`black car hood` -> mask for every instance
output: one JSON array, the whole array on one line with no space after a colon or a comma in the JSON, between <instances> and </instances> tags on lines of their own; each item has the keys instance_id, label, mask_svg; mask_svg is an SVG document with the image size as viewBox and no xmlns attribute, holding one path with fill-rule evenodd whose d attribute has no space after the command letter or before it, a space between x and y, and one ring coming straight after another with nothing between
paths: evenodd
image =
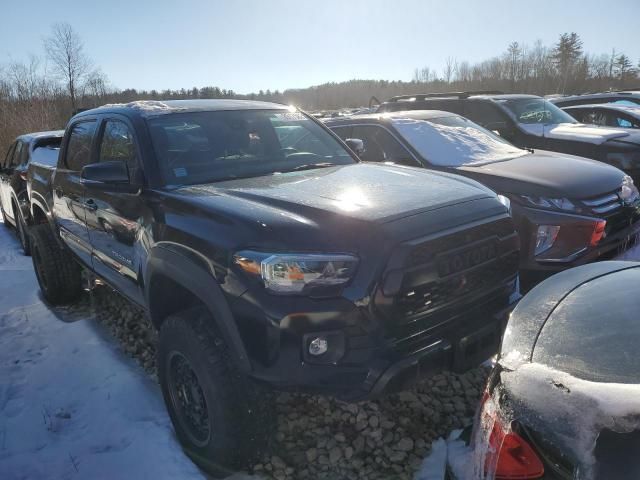
<instances>
[{"instance_id":1,"label":"black car hood","mask_svg":"<svg viewBox=\"0 0 640 480\"><path fill-rule=\"evenodd\" d=\"M624 173L618 169L600 162L580 157L552 152L537 150L533 153L507 160L475 166L463 166L456 169L460 173L471 177L499 192L532 195L573 198L577 199L597 196L615 190L621 186Z\"/></svg>"},{"instance_id":2,"label":"black car hood","mask_svg":"<svg viewBox=\"0 0 640 480\"><path fill-rule=\"evenodd\" d=\"M363 164L333 167L229 181L181 189L182 194L198 196L206 203L206 195L231 197L315 220L316 215L326 213L368 221L383 223L467 201L494 196L491 191L473 181L452 175L426 171L421 169L388 165Z\"/></svg>"}]
</instances>

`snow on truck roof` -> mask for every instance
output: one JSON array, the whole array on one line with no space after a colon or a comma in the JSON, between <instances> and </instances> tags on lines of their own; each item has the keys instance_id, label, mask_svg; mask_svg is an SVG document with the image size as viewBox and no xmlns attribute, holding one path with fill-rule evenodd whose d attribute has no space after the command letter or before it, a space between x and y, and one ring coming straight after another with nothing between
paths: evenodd
<instances>
[{"instance_id":1,"label":"snow on truck roof","mask_svg":"<svg viewBox=\"0 0 640 480\"><path fill-rule=\"evenodd\" d=\"M144 116L150 116L162 114L185 112L208 111L249 110L277 109L281 110L291 108L285 105L267 102L246 100L218 99L200 99L198 100L165 100L161 101L149 100L145 100L119 104L109 104L93 109L82 112L81 115L97 113L101 110L121 111L134 112Z\"/></svg>"}]
</instances>

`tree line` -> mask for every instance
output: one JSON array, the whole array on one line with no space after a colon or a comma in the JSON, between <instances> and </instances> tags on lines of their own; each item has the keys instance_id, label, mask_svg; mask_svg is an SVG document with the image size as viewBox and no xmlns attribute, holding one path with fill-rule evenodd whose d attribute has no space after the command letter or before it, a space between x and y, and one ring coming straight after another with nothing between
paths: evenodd
<instances>
[{"instance_id":1,"label":"tree line","mask_svg":"<svg viewBox=\"0 0 640 480\"><path fill-rule=\"evenodd\" d=\"M0 156L4 154L16 135L28 132L63 128L74 112L81 108L91 108L108 103L124 103L136 100L237 98L260 100L291 104L310 110L366 106L372 96L382 100L395 95L431 92L488 90L539 94L567 94L616 89L640 88L639 67L622 51L598 54L585 52L579 34L563 33L554 45L546 46L539 40L532 47L512 41L500 55L475 63L447 56L441 72L426 66L415 68L411 81L365 80L356 79L343 82L333 82L306 88L238 94L232 90L211 86L174 90L151 90L121 89L111 86L107 76L93 62L85 50L82 40L68 23L53 24L50 34L43 42L44 59L33 56L25 61L0 65Z\"/></svg>"}]
</instances>

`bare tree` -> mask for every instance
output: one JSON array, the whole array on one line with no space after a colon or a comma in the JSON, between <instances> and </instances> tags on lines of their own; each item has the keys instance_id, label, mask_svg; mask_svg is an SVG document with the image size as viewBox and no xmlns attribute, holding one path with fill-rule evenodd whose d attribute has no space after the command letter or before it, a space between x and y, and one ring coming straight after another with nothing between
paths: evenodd
<instances>
[{"instance_id":1,"label":"bare tree","mask_svg":"<svg viewBox=\"0 0 640 480\"><path fill-rule=\"evenodd\" d=\"M57 74L65 81L71 101L73 111L77 108L77 94L82 81L91 68L91 61L85 53L83 43L79 36L68 23L55 23L52 28L52 35L44 40L44 46L48 56Z\"/></svg>"},{"instance_id":2,"label":"bare tree","mask_svg":"<svg viewBox=\"0 0 640 480\"><path fill-rule=\"evenodd\" d=\"M452 78L457 66L457 63L454 57L447 57L445 60L445 66L443 70L444 78L447 84L451 83Z\"/></svg>"}]
</instances>

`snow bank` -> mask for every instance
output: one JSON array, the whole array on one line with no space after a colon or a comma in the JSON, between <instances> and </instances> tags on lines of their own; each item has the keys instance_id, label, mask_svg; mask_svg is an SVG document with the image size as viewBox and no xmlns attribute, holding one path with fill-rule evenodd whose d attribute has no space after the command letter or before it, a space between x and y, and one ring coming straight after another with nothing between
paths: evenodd
<instances>
[{"instance_id":1,"label":"snow bank","mask_svg":"<svg viewBox=\"0 0 640 480\"><path fill-rule=\"evenodd\" d=\"M573 140L600 145L611 139L626 137L630 134L621 129L601 127L591 125L566 123L545 125L541 124L522 124L521 122L520 127L528 133L540 137L564 140Z\"/></svg>"},{"instance_id":2,"label":"snow bank","mask_svg":"<svg viewBox=\"0 0 640 480\"><path fill-rule=\"evenodd\" d=\"M109 479L135 478L172 479L188 479L203 478L202 474L184 454L176 440L157 385L131 360L122 355L110 337L90 319L90 311L74 313L63 309L51 310L42 303L30 259L18 253L18 245L11 232L0 225L0 479L69 479L74 478Z\"/></svg>"},{"instance_id":3,"label":"snow bank","mask_svg":"<svg viewBox=\"0 0 640 480\"><path fill-rule=\"evenodd\" d=\"M109 108L126 107L138 110L144 113L153 114L173 112L177 110L181 110L184 108L170 106L164 102L151 100L143 100L139 101L135 101L124 104L125 103L110 104L106 104L98 108Z\"/></svg>"},{"instance_id":4,"label":"snow bank","mask_svg":"<svg viewBox=\"0 0 640 480\"><path fill-rule=\"evenodd\" d=\"M481 164L510 159L526 155L527 151L515 147L496 136L475 126L469 127L443 125L422 120L408 119L394 119L393 124L402 135L424 158L435 165L442 166L455 166Z\"/></svg>"}]
</instances>

